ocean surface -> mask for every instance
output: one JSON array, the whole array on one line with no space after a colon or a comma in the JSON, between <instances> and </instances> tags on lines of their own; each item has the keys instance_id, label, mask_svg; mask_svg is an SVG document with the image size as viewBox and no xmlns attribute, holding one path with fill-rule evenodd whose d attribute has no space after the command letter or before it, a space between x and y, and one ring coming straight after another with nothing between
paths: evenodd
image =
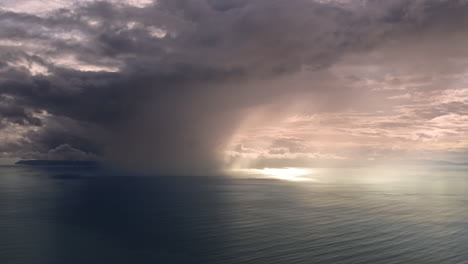
<instances>
[{"instance_id":1,"label":"ocean surface","mask_svg":"<svg viewBox=\"0 0 468 264\"><path fill-rule=\"evenodd\" d=\"M415 170L410 173L391 170L370 170L353 169L317 170L308 180L292 181L266 178L186 177L159 177L120 175L95 169L2 166L0 170L0 264L145 263L198 263L202 264L257 263L261 264L290 263L468 263L468 175L465 170L456 168L424 171Z\"/></svg>"}]
</instances>

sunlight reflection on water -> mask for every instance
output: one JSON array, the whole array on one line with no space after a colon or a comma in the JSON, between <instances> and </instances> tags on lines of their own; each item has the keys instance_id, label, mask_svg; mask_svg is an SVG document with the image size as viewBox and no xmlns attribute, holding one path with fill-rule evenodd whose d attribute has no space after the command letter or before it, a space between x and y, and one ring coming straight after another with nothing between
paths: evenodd
<instances>
[{"instance_id":1,"label":"sunlight reflection on water","mask_svg":"<svg viewBox=\"0 0 468 264\"><path fill-rule=\"evenodd\" d=\"M253 169L242 169L233 171L236 173L242 173L255 178L269 178L281 180L292 181L314 181L314 179L310 177L314 171L312 169L300 168L287 168L275 168Z\"/></svg>"}]
</instances>

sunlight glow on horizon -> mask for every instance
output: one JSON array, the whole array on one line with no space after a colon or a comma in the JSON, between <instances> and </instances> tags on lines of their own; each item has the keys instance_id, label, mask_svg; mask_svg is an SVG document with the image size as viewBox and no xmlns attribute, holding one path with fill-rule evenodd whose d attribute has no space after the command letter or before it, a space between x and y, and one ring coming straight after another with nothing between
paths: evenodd
<instances>
[{"instance_id":1,"label":"sunlight glow on horizon","mask_svg":"<svg viewBox=\"0 0 468 264\"><path fill-rule=\"evenodd\" d=\"M313 179L304 176L312 174L312 170L303 168L297 168L287 167L285 168L275 168L253 169L244 169L234 170L234 172L243 173L250 175L256 175L260 178L269 178L281 180L292 181L313 181Z\"/></svg>"}]
</instances>

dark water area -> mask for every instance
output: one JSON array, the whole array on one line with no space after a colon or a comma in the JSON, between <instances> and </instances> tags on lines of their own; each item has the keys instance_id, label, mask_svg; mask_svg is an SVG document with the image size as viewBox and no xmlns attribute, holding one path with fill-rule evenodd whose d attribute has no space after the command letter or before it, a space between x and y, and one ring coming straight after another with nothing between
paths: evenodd
<instances>
[{"instance_id":1,"label":"dark water area","mask_svg":"<svg viewBox=\"0 0 468 264\"><path fill-rule=\"evenodd\" d=\"M4 166L0 168L0 264L105 263L269 263L468 263L468 178L460 174L445 176L439 175L384 182L374 181L346 181L339 178L327 181L293 182L268 179L241 179L217 177L146 177L116 175L99 169L73 168L44 168Z\"/></svg>"}]
</instances>

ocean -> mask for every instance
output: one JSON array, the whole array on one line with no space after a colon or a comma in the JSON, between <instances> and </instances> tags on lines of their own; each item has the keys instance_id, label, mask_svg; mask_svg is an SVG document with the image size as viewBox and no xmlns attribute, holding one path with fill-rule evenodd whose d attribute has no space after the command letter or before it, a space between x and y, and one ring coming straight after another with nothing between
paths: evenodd
<instances>
[{"instance_id":1,"label":"ocean","mask_svg":"<svg viewBox=\"0 0 468 264\"><path fill-rule=\"evenodd\" d=\"M391 170L374 170L350 169L318 170L306 181L292 181L269 178L230 177L150 176L121 175L100 169L55 167L1 166L0 171L0 264L145 263L194 263L205 264L254 263L265 264L286 263L415 263L468 263L468 174L461 168L419 171L404 173Z\"/></svg>"}]
</instances>

